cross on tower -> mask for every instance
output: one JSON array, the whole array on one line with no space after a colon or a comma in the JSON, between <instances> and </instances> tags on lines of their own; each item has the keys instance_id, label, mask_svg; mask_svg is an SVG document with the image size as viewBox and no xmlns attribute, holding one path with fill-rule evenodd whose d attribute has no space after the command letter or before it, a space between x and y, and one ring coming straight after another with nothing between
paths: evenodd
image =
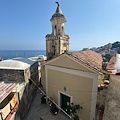
<instances>
[{"instance_id":1,"label":"cross on tower","mask_svg":"<svg viewBox=\"0 0 120 120\"><path fill-rule=\"evenodd\" d=\"M59 7L59 2L55 2L57 4L58 4Z\"/></svg>"}]
</instances>

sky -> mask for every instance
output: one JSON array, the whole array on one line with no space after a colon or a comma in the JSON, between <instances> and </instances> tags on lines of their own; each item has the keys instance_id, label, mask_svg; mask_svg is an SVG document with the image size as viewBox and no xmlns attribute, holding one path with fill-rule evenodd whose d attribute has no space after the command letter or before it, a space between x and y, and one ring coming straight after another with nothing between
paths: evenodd
<instances>
[{"instance_id":1,"label":"sky","mask_svg":"<svg viewBox=\"0 0 120 120\"><path fill-rule=\"evenodd\" d=\"M88 48L97 47L104 45L108 43L112 43L118 41L120 41L120 0L60 0L59 1L61 9L63 14L64 14L67 21L65 25L65 33L69 35L70 37L70 47L69 45L70 50L80 50L84 48ZM0 50L45 50L46 48L46 41L45 37L47 34L51 34L52 30L50 19L55 12L58 5L54 3L59 0L56 0L0 0Z\"/></svg>"}]
</instances>

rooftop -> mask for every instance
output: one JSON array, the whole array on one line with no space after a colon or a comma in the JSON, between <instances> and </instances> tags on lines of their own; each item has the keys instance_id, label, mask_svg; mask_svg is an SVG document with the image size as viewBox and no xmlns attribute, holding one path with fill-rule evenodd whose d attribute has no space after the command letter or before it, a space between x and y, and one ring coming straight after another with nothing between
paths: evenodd
<instances>
[{"instance_id":1,"label":"rooftop","mask_svg":"<svg viewBox=\"0 0 120 120\"><path fill-rule=\"evenodd\" d=\"M101 73L102 65L102 56L99 54L91 50L85 50L85 51L71 52L68 53L69 57L70 56L77 61L83 64L93 70L97 72Z\"/></svg>"},{"instance_id":2,"label":"rooftop","mask_svg":"<svg viewBox=\"0 0 120 120\"><path fill-rule=\"evenodd\" d=\"M0 69L14 69L23 70L29 67L37 61L30 60L29 58L15 58L6 60L0 62Z\"/></svg>"},{"instance_id":3,"label":"rooftop","mask_svg":"<svg viewBox=\"0 0 120 120\"><path fill-rule=\"evenodd\" d=\"M120 72L120 54L117 54L113 56L110 60L106 67L107 71L110 73L115 74L119 74Z\"/></svg>"},{"instance_id":4,"label":"rooftop","mask_svg":"<svg viewBox=\"0 0 120 120\"><path fill-rule=\"evenodd\" d=\"M0 82L0 104L9 94L17 85L17 83L8 83Z\"/></svg>"},{"instance_id":5,"label":"rooftop","mask_svg":"<svg viewBox=\"0 0 120 120\"><path fill-rule=\"evenodd\" d=\"M38 55L37 57L33 57L29 58L32 60L41 61L39 62L47 60L47 57L43 55Z\"/></svg>"},{"instance_id":6,"label":"rooftop","mask_svg":"<svg viewBox=\"0 0 120 120\"><path fill-rule=\"evenodd\" d=\"M75 60L79 62L85 66L96 72L100 74L102 74L102 60L103 62L102 57L99 53L97 53L91 50L86 50L84 51L72 52L60 54L60 55L56 56L53 58L49 60L47 61L49 61L56 58L57 57L61 56L61 55L66 54L68 55Z\"/></svg>"}]
</instances>

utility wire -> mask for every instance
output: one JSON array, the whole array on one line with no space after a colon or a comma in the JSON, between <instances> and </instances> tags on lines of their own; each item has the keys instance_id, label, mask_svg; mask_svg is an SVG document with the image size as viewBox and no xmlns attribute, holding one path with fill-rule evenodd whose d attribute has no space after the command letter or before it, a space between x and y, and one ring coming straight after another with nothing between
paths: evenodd
<instances>
[{"instance_id":1,"label":"utility wire","mask_svg":"<svg viewBox=\"0 0 120 120\"><path fill-rule=\"evenodd\" d=\"M65 112L64 111L64 110L55 103L51 98L47 96L45 92L43 92L41 88L37 86L37 85L31 78L31 80L35 85L35 87L36 85L38 89L51 101L61 110L71 119L73 120L71 116L70 116ZM92 101L95 99L97 99L97 97L93 97L95 98L92 98L88 100L85 102L81 102L80 105L85 105L87 102ZM84 111L88 112L92 114L91 112L92 111L86 110ZM93 116L94 115L92 115L92 116Z\"/></svg>"},{"instance_id":2,"label":"utility wire","mask_svg":"<svg viewBox=\"0 0 120 120\"><path fill-rule=\"evenodd\" d=\"M99 92L97 91L85 91L75 90L67 89L67 91L71 91L75 92L73 91L78 92ZM54 88L63 89L61 88L55 87L50 85L47 86Z\"/></svg>"},{"instance_id":3,"label":"utility wire","mask_svg":"<svg viewBox=\"0 0 120 120\"><path fill-rule=\"evenodd\" d=\"M87 101L83 102L80 103L80 105L84 105L89 102L94 101L92 100L97 99L97 97L93 97L95 98L88 99ZM93 115L92 114L91 111L87 110L83 110L90 113L88 114L91 114L93 118L95 116ZM78 91L81 92L92 92L92 91ZM93 92L97 92L98 91L94 91ZM85 108L83 106L81 107ZM89 113L84 113L87 114ZM57 88L56 86L55 88ZM58 89L60 89L59 87ZM68 89L67 91L69 91Z\"/></svg>"},{"instance_id":4,"label":"utility wire","mask_svg":"<svg viewBox=\"0 0 120 120\"><path fill-rule=\"evenodd\" d=\"M33 81L30 77L30 80L34 83L35 87L36 85L37 87L41 92L43 94L51 101L62 111L72 120L74 119L69 115L60 107L49 97L47 96L45 92L43 92L41 88L37 86L37 85L34 81L34 79ZM93 98L90 99L85 102L80 103L80 105L83 104L83 105L88 102L94 100L92 99L97 99L95 98L97 97ZM72 90L68 90L66 91L71 91L84 92L98 92L96 91L82 91ZM32 76L38 72L34 72L36 73L31 74L31 76ZM54 87L49 85L49 87L57 88L58 87ZM7 77L14 76L12 75L8 75ZM1 78L6 78L5 75L4 77L0 77ZM15 73L13 74L17 74L19 73ZM91 112L89 111L88 111L87 112ZM61 89L60 87L59 89ZM86 114L87 114L88 113L86 113Z\"/></svg>"},{"instance_id":5,"label":"utility wire","mask_svg":"<svg viewBox=\"0 0 120 120\"><path fill-rule=\"evenodd\" d=\"M51 103L53 103L62 111L72 120L74 120L71 116L67 114L64 110L55 103L51 98L47 96L45 92L43 92L41 88L37 86L37 85L34 81L34 79L33 81L30 77L30 79L34 84L46 97L47 98L51 101L53 102Z\"/></svg>"},{"instance_id":6,"label":"utility wire","mask_svg":"<svg viewBox=\"0 0 120 120\"><path fill-rule=\"evenodd\" d=\"M38 89L48 98L50 99L48 100L50 100L62 111L72 120L74 119L69 115L60 107L50 98L47 96L45 92L43 92L41 88L37 86L37 85L30 77L30 80L34 83L35 87L36 85ZM96 99L96 97L94 98L89 99L91 100L87 100L86 102L79 103L81 104L79 105L84 104L88 102L93 100L94 99ZM77 91L79 92L96 92L98 91ZM36 72L30 75L32 76L37 73L39 72ZM2 76L4 77L0 77L0 80L2 78L6 78L6 76ZM12 75L7 75L7 77L14 76ZM76 91L78 90L67 90L70 91ZM55 88L55 87L48 85L51 87ZM19 73L15 73L13 74L17 74ZM60 87L59 89L61 89ZM119 59L120 59L120 58L119 57ZM56 86L56 88L57 88L57 87ZM87 110L87 112L88 112L88 111Z\"/></svg>"}]
</instances>

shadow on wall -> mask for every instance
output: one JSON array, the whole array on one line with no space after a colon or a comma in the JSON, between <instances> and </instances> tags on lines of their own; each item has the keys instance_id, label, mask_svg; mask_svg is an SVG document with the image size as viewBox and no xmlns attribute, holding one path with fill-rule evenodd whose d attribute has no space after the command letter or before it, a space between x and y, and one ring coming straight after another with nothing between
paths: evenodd
<instances>
[{"instance_id":1,"label":"shadow on wall","mask_svg":"<svg viewBox=\"0 0 120 120\"><path fill-rule=\"evenodd\" d=\"M25 120L26 117L31 106L32 100L33 102L34 97L36 94L37 88L34 84L29 78L28 76L28 79L27 77L28 81L26 85L25 86L23 91L24 91L21 98L20 103L20 104L17 111L15 116L15 120ZM35 83L38 84L38 70L36 66L37 66L37 63L33 64L30 68L30 72L31 74L30 78L33 80L34 80Z\"/></svg>"},{"instance_id":2,"label":"shadow on wall","mask_svg":"<svg viewBox=\"0 0 120 120\"><path fill-rule=\"evenodd\" d=\"M25 116L26 117L31 106L30 106L33 100L37 90L36 86L32 83L33 84L28 83L25 87L22 97L20 101L20 104L17 110L15 117L16 120L18 119L21 120L25 120Z\"/></svg>"}]
</instances>

